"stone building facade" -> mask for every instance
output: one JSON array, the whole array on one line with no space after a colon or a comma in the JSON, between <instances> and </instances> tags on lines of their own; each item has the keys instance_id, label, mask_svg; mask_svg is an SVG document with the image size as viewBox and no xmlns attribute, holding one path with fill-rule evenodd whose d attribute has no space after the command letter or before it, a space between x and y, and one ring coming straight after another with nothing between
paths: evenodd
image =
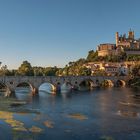
<instances>
[{"instance_id":1,"label":"stone building facade","mask_svg":"<svg viewBox=\"0 0 140 140\"><path fill-rule=\"evenodd\" d=\"M98 47L98 56L102 56L111 55L117 55L116 46L115 44L105 43L107 44L100 44Z\"/></svg>"},{"instance_id":2,"label":"stone building facade","mask_svg":"<svg viewBox=\"0 0 140 140\"><path fill-rule=\"evenodd\" d=\"M130 32L129 30L128 35L127 37L126 34L121 35L120 36L118 32L116 32L116 44L112 44L108 43L104 44L100 44L98 47L98 56L114 55L117 55L121 53L122 52L126 52L127 55L133 54L138 55L140 55L140 39L135 39L135 34L133 30L132 32L130 28Z\"/></svg>"},{"instance_id":3,"label":"stone building facade","mask_svg":"<svg viewBox=\"0 0 140 140\"><path fill-rule=\"evenodd\" d=\"M140 49L140 40L136 39L135 39L134 35L135 35L133 30L132 32L130 28L130 31L128 33L128 37L126 37L126 34L120 35L120 37L118 32L116 32L116 47L118 48L122 47L122 48L127 50L128 49Z\"/></svg>"}]
</instances>

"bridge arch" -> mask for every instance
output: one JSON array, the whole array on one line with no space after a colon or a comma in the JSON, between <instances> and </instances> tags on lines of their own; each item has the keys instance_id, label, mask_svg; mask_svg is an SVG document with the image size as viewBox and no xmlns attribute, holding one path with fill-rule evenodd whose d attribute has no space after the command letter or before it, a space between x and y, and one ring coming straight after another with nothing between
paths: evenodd
<instances>
[{"instance_id":1,"label":"bridge arch","mask_svg":"<svg viewBox=\"0 0 140 140\"><path fill-rule=\"evenodd\" d=\"M20 82L16 84L14 89L15 95L19 96L15 93L18 93L19 91L21 92L24 91L22 92L27 93L31 95L31 94L35 94L35 93L37 89L33 86L34 85L29 82Z\"/></svg>"},{"instance_id":2,"label":"bridge arch","mask_svg":"<svg viewBox=\"0 0 140 140\"><path fill-rule=\"evenodd\" d=\"M85 79L79 82L79 90L90 90L94 87L95 83L90 79Z\"/></svg>"},{"instance_id":3,"label":"bridge arch","mask_svg":"<svg viewBox=\"0 0 140 140\"><path fill-rule=\"evenodd\" d=\"M9 89L8 85L4 84L6 83L0 82L0 95L3 96L10 96L11 93Z\"/></svg>"},{"instance_id":4,"label":"bridge arch","mask_svg":"<svg viewBox=\"0 0 140 140\"><path fill-rule=\"evenodd\" d=\"M0 82L0 91L6 89L7 87L7 85L2 82Z\"/></svg>"},{"instance_id":5,"label":"bridge arch","mask_svg":"<svg viewBox=\"0 0 140 140\"><path fill-rule=\"evenodd\" d=\"M123 80L117 80L116 85L118 87L122 87L126 86L126 82Z\"/></svg>"},{"instance_id":6,"label":"bridge arch","mask_svg":"<svg viewBox=\"0 0 140 140\"><path fill-rule=\"evenodd\" d=\"M34 89L33 85L31 83L27 82L21 82L17 84L16 83L15 90L17 90L19 88L29 88L31 91L31 93Z\"/></svg>"},{"instance_id":7,"label":"bridge arch","mask_svg":"<svg viewBox=\"0 0 140 140\"><path fill-rule=\"evenodd\" d=\"M114 86L114 82L113 81L109 79L106 79L102 81L101 84L102 87L113 87Z\"/></svg>"},{"instance_id":8,"label":"bridge arch","mask_svg":"<svg viewBox=\"0 0 140 140\"><path fill-rule=\"evenodd\" d=\"M53 84L49 82L46 82L42 83L39 87L39 92L46 92L50 94L55 94L56 92L56 85ZM59 84L59 83L58 82L58 84Z\"/></svg>"},{"instance_id":9,"label":"bridge arch","mask_svg":"<svg viewBox=\"0 0 140 140\"><path fill-rule=\"evenodd\" d=\"M60 91L62 93L66 93L70 92L73 87L73 85L69 82L65 81L61 86Z\"/></svg>"},{"instance_id":10,"label":"bridge arch","mask_svg":"<svg viewBox=\"0 0 140 140\"><path fill-rule=\"evenodd\" d=\"M32 84L28 82L20 82L16 84L15 87L15 95L18 100L31 100L32 95L34 91L34 88Z\"/></svg>"}]
</instances>

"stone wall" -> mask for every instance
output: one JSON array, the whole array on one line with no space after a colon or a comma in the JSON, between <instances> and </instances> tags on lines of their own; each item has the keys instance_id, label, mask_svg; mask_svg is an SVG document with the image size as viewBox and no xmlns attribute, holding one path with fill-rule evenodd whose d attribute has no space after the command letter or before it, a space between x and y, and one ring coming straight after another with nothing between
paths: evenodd
<instances>
[{"instance_id":1,"label":"stone wall","mask_svg":"<svg viewBox=\"0 0 140 140\"><path fill-rule=\"evenodd\" d=\"M50 83L55 86L57 86L59 84L61 85L65 83L69 83L73 86L79 86L82 81L91 80L94 84L98 80L99 84L100 83L105 80L111 80L113 82L117 82L117 80L129 81L129 77L125 76L121 77L107 76L103 77L105 76L67 76L63 77L51 76L45 76L47 77L41 76L15 76L17 77L13 76L3 76L5 77L0 77L0 82L6 85L6 87L10 89L13 93L14 92L17 86L22 83L27 83L29 84L31 88L34 92L38 90L41 84L46 83Z\"/></svg>"}]
</instances>

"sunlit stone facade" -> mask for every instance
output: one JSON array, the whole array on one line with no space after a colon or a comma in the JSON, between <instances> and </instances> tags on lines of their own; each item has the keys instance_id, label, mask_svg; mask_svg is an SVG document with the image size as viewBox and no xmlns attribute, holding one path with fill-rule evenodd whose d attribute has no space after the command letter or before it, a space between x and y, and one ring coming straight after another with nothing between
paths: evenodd
<instances>
[{"instance_id":1,"label":"sunlit stone facade","mask_svg":"<svg viewBox=\"0 0 140 140\"><path fill-rule=\"evenodd\" d=\"M98 56L116 55L120 54L122 52L126 52L127 55L131 54L140 55L140 39L135 39L135 35L133 30L132 32L130 28L130 31L128 33L128 37L126 37L126 34L121 35L120 36L118 32L116 32L116 44L112 44L108 43L104 44L100 44L98 47Z\"/></svg>"}]
</instances>

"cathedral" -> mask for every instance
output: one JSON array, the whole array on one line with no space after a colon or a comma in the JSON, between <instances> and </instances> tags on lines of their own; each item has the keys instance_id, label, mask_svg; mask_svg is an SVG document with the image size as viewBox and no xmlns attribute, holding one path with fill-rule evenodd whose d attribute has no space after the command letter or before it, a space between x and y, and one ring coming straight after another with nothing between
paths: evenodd
<instances>
[{"instance_id":1,"label":"cathedral","mask_svg":"<svg viewBox=\"0 0 140 140\"><path fill-rule=\"evenodd\" d=\"M118 31L117 33L116 31L116 44L112 44L108 43L104 44L100 44L98 47L98 56L114 55L117 55L121 53L121 52L125 52L128 55L140 55L140 39L135 39L135 35L133 30L132 32L131 28L129 32L128 31L128 36L125 35L127 34L119 35Z\"/></svg>"},{"instance_id":2,"label":"cathedral","mask_svg":"<svg viewBox=\"0 0 140 140\"><path fill-rule=\"evenodd\" d=\"M136 40L134 36L135 36L134 33L134 31L131 31L131 28L130 31L128 33L128 37L126 37L126 34L122 35L120 35L120 37L118 32L116 32L116 46L117 48L121 48L125 50L129 50L140 49L140 39L138 40Z\"/></svg>"}]
</instances>

